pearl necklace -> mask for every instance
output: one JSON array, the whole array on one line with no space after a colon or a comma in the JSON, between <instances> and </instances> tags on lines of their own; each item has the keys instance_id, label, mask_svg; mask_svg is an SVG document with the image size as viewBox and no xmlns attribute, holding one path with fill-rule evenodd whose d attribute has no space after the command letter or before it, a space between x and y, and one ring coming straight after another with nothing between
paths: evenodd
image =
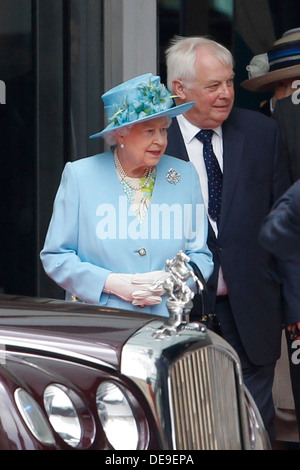
<instances>
[{"instance_id":1,"label":"pearl necklace","mask_svg":"<svg viewBox=\"0 0 300 470\"><path fill-rule=\"evenodd\" d=\"M148 183L150 179L153 169L151 166L146 169L142 178L146 178L145 179L144 183L140 184L139 186L135 186L131 181L128 181L128 177L125 172L119 160L116 150L115 149L114 156L114 161L117 172L121 180L121 182L125 183L129 188L135 191L137 191L145 187Z\"/></svg>"}]
</instances>

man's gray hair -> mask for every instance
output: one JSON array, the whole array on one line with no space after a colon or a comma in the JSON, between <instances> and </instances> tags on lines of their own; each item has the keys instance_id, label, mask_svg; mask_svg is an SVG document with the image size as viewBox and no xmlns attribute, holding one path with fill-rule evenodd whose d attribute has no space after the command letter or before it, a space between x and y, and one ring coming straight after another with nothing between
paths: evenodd
<instances>
[{"instance_id":1,"label":"man's gray hair","mask_svg":"<svg viewBox=\"0 0 300 470\"><path fill-rule=\"evenodd\" d=\"M173 86L173 81L176 79L180 79L186 87L190 86L196 77L195 66L195 61L198 50L202 48L210 51L226 66L234 66L234 61L231 52L225 47L215 41L205 37L184 37L176 36L171 42L169 47L166 51L167 79L167 86L170 92L174 93Z\"/></svg>"}]
</instances>

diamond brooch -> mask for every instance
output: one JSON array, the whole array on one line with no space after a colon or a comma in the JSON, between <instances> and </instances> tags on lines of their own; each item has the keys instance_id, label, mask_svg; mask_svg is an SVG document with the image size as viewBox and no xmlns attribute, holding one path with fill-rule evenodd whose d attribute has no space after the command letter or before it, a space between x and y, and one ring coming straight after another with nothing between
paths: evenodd
<instances>
[{"instance_id":1,"label":"diamond brooch","mask_svg":"<svg viewBox=\"0 0 300 470\"><path fill-rule=\"evenodd\" d=\"M181 178L181 176L175 169L171 168L170 168L166 176L167 181L170 183L174 184L178 183Z\"/></svg>"}]
</instances>

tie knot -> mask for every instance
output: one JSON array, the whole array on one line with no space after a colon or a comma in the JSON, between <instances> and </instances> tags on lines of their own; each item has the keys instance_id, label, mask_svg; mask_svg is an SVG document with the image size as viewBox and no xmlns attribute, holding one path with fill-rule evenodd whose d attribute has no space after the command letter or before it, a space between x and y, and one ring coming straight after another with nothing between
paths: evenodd
<instances>
[{"instance_id":1,"label":"tie knot","mask_svg":"<svg viewBox=\"0 0 300 470\"><path fill-rule=\"evenodd\" d=\"M196 136L202 143L206 142L210 142L214 131L211 129L203 129L199 131Z\"/></svg>"}]
</instances>

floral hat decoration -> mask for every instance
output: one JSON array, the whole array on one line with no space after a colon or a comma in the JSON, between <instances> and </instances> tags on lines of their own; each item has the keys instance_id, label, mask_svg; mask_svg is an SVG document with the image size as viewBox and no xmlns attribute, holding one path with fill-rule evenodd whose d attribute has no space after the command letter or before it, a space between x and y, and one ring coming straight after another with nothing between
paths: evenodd
<instances>
[{"instance_id":1,"label":"floral hat decoration","mask_svg":"<svg viewBox=\"0 0 300 470\"><path fill-rule=\"evenodd\" d=\"M248 72L248 80L243 81L241 85L246 89L257 92L268 91L272 91L276 82L280 80L297 77L300 76L300 28L295 28L284 33L281 38L276 41L267 53L254 56L250 63L246 68Z\"/></svg>"},{"instance_id":2,"label":"floral hat decoration","mask_svg":"<svg viewBox=\"0 0 300 470\"><path fill-rule=\"evenodd\" d=\"M149 73L131 79L113 88L102 95L101 97L103 101L108 120L108 124L106 128L100 132L90 136L92 138L100 137L106 133L126 126L135 124L144 121L165 116L169 116L172 118L187 111L192 108L194 102L186 103L178 106L174 106L174 97L162 83L160 77Z\"/></svg>"}]
</instances>

